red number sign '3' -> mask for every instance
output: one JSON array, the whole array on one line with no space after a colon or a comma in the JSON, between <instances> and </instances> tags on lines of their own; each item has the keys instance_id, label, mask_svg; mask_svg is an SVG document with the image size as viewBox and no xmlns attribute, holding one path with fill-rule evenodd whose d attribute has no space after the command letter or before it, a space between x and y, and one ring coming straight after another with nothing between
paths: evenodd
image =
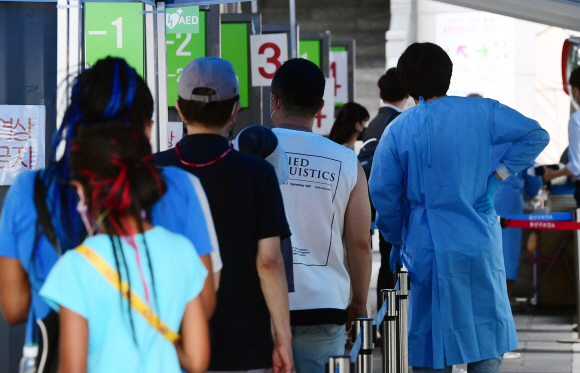
<instances>
[{"instance_id":1,"label":"red number sign '3'","mask_svg":"<svg viewBox=\"0 0 580 373\"><path fill-rule=\"evenodd\" d=\"M275 69L273 73L268 73L263 67L259 67L259 72L264 78L269 79L273 79L275 73L278 69L282 65L279 59L281 55L281 51L279 46L271 42L267 42L260 46L259 50L259 54L264 54L267 49L272 49L274 53L272 56L267 58L266 62L274 65Z\"/></svg>"}]
</instances>

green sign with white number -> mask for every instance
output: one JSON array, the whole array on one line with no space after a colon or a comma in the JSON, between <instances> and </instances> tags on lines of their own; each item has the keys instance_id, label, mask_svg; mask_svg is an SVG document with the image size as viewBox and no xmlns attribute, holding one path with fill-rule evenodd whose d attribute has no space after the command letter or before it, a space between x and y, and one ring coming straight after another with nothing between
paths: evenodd
<instances>
[{"instance_id":1,"label":"green sign with white number","mask_svg":"<svg viewBox=\"0 0 580 373\"><path fill-rule=\"evenodd\" d=\"M185 33L199 33L199 6L191 6L193 7L171 8L166 9L166 34Z\"/></svg>"},{"instance_id":2,"label":"green sign with white number","mask_svg":"<svg viewBox=\"0 0 580 373\"><path fill-rule=\"evenodd\" d=\"M168 99L168 106L175 107L175 102L178 98L178 84L180 76L184 67L192 60L206 55L206 12L199 12L199 33L184 33L166 34L167 52L167 77Z\"/></svg>"},{"instance_id":3,"label":"green sign with white number","mask_svg":"<svg viewBox=\"0 0 580 373\"><path fill-rule=\"evenodd\" d=\"M222 58L227 60L232 63L238 79L240 94L240 98L241 108L249 108L249 58L250 60L248 40L248 23L222 23L221 28L221 50Z\"/></svg>"},{"instance_id":4,"label":"green sign with white number","mask_svg":"<svg viewBox=\"0 0 580 373\"><path fill-rule=\"evenodd\" d=\"M333 52L348 51L346 46L331 46L330 51Z\"/></svg>"},{"instance_id":5,"label":"green sign with white number","mask_svg":"<svg viewBox=\"0 0 580 373\"><path fill-rule=\"evenodd\" d=\"M85 7L85 38L86 42L85 55L87 65L91 66L100 59L110 56L124 58L130 66L136 69L137 73L142 76L144 75L144 34L143 15L139 13L144 9L141 3L102 3L86 2Z\"/></svg>"},{"instance_id":6,"label":"green sign with white number","mask_svg":"<svg viewBox=\"0 0 580 373\"><path fill-rule=\"evenodd\" d=\"M321 66L321 40L301 40L299 43L299 56L312 62L320 68Z\"/></svg>"}]
</instances>

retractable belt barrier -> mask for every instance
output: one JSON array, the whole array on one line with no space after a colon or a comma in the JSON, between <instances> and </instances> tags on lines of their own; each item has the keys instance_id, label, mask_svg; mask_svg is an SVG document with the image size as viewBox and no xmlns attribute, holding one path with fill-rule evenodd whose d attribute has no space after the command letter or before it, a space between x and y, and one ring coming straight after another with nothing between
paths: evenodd
<instances>
[{"instance_id":1,"label":"retractable belt barrier","mask_svg":"<svg viewBox=\"0 0 580 373\"><path fill-rule=\"evenodd\" d=\"M565 213L531 214L525 214L507 215L503 217L500 217L500 223L503 228L539 229L546 230L580 230L580 223L573 221L573 213L563 212Z\"/></svg>"},{"instance_id":2,"label":"retractable belt barrier","mask_svg":"<svg viewBox=\"0 0 580 373\"><path fill-rule=\"evenodd\" d=\"M381 290L382 305L374 319L368 318L358 318L352 325L352 335L357 335L349 355L330 356L326 368L326 373L373 373L373 360L372 355L376 338L376 330L380 328L383 341L382 348L382 373L408 373L408 339L407 335L409 286L408 275L406 271L397 272L398 280L396 288Z\"/></svg>"}]
</instances>

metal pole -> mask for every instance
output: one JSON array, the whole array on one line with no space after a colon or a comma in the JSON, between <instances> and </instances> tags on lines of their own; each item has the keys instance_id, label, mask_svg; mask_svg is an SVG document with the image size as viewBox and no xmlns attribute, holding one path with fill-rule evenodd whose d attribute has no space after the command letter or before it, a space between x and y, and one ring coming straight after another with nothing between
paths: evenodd
<instances>
[{"instance_id":1,"label":"metal pole","mask_svg":"<svg viewBox=\"0 0 580 373\"><path fill-rule=\"evenodd\" d=\"M399 325L399 340L400 344L399 355L399 373L409 373L408 356L408 296L409 292L408 271L399 271L397 273L399 284L398 301L399 309L398 307L399 315L398 321Z\"/></svg>"},{"instance_id":2,"label":"metal pole","mask_svg":"<svg viewBox=\"0 0 580 373\"><path fill-rule=\"evenodd\" d=\"M395 290L390 289L388 290L381 290L381 299L383 303L386 301L388 306L387 313L381 326L381 334L383 341L381 350L382 352L382 373L398 373L397 368L397 362L398 358L397 353L397 316L397 299Z\"/></svg>"},{"instance_id":3,"label":"metal pole","mask_svg":"<svg viewBox=\"0 0 580 373\"><path fill-rule=\"evenodd\" d=\"M354 373L354 369L352 369L352 365L351 360L349 355L344 355L340 356L333 356L329 357L329 361L326 365L327 369L326 370L327 373ZM336 371L338 367L338 372Z\"/></svg>"},{"instance_id":4,"label":"metal pole","mask_svg":"<svg viewBox=\"0 0 580 373\"><path fill-rule=\"evenodd\" d=\"M167 138L168 132L168 107L167 84L167 66L166 43L165 2L157 2L157 11L161 12L156 14L156 24L157 50L157 66L158 92L158 117L159 151L164 151L168 149L168 142Z\"/></svg>"},{"instance_id":5,"label":"metal pole","mask_svg":"<svg viewBox=\"0 0 580 373\"><path fill-rule=\"evenodd\" d=\"M357 373L373 373L373 357L372 355L374 347L374 340L373 319L369 318L357 318L353 324L352 330L353 336L358 336L360 331L362 330L362 342L359 354L356 363L356 369Z\"/></svg>"},{"instance_id":6,"label":"metal pole","mask_svg":"<svg viewBox=\"0 0 580 373\"><path fill-rule=\"evenodd\" d=\"M577 303L577 318L578 318L576 322L580 325L580 272L579 274L580 266L580 234L579 236L580 231L576 230L573 233L574 240L575 256L576 266L575 264L577 280L576 281ZM576 209L574 216L576 222L580 222L580 209ZM580 330L577 335L580 340Z\"/></svg>"},{"instance_id":7,"label":"metal pole","mask_svg":"<svg viewBox=\"0 0 580 373\"><path fill-rule=\"evenodd\" d=\"M291 49L291 58L296 58L297 56L297 46L296 23L296 9L295 0L289 0L290 22L290 33Z\"/></svg>"}]
</instances>

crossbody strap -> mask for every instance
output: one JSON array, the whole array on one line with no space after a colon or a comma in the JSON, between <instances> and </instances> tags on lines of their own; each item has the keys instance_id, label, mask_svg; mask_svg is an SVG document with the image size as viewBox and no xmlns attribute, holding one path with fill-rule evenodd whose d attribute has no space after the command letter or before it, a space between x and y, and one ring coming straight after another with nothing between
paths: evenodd
<instances>
[{"instance_id":1,"label":"crossbody strap","mask_svg":"<svg viewBox=\"0 0 580 373\"><path fill-rule=\"evenodd\" d=\"M98 254L92 249L85 245L81 245L76 248L76 251L86 258L88 262L92 264L95 269L116 289L121 293L124 299L128 299L131 293L131 307L138 313L155 329L166 339L174 345L181 337L172 330L161 320L149 305L145 302L134 292L130 289L129 284L125 281L119 282L119 273L114 269Z\"/></svg>"},{"instance_id":2,"label":"crossbody strap","mask_svg":"<svg viewBox=\"0 0 580 373\"><path fill-rule=\"evenodd\" d=\"M38 216L37 221L37 226L40 225L46 237L56 250L59 256L61 256L61 249L52 223L51 216L46 201L46 196L45 187L40 172L37 172L34 183L34 201Z\"/></svg>"}]
</instances>

